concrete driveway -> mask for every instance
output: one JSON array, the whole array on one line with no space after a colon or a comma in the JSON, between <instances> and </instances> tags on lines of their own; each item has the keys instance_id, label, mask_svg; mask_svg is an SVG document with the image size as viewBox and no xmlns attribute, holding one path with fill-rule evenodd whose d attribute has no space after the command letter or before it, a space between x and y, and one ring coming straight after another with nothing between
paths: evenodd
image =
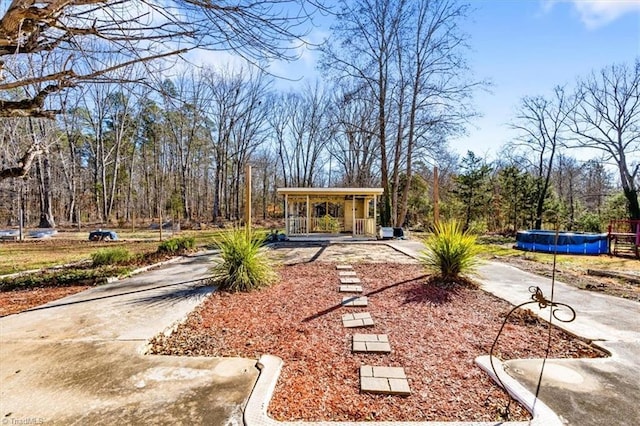
<instances>
[{"instance_id":1,"label":"concrete driveway","mask_svg":"<svg viewBox=\"0 0 640 426\"><path fill-rule=\"evenodd\" d=\"M0 413L4 424L177 424L241 425L243 407L257 379L256 360L237 358L179 357L144 355L146 341L182 319L213 290L200 282L210 265L211 256L198 256L116 283L98 287L16 315L0 318ZM634 302L582 291L557 282L554 300L572 305L578 314L575 322L558 325L611 351L612 357L592 360L577 359L547 360L540 395L541 399L570 425L640 425L640 406L637 402L640 394L640 305ZM490 261L480 268L480 281L484 289L514 304L530 300L529 285L540 286L546 297L550 297L550 280ZM542 360L512 360L505 363L511 375L534 393ZM390 246L414 258L423 247L420 242L393 241ZM547 309L538 313L548 319Z\"/></svg>"},{"instance_id":2,"label":"concrete driveway","mask_svg":"<svg viewBox=\"0 0 640 426\"><path fill-rule=\"evenodd\" d=\"M169 329L195 308L213 289L202 284L202 280L211 264L211 255L202 255L182 259L176 263L115 283L93 288L86 291L19 314L0 318L0 414L5 424L197 424L242 425L242 409L257 378L256 360L239 358L182 357L144 355L146 342L155 335Z\"/></svg>"}]
</instances>

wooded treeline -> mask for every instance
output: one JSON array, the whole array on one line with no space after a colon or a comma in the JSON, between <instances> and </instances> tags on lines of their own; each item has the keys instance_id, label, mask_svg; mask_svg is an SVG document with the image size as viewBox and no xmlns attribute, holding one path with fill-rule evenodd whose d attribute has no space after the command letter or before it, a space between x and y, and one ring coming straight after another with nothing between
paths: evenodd
<instances>
[{"instance_id":1,"label":"wooded treeline","mask_svg":"<svg viewBox=\"0 0 640 426\"><path fill-rule=\"evenodd\" d=\"M41 119L4 119L0 128L2 139L20 142L3 145L2 160L5 166L35 140L47 149L36 158L32 173L23 178L1 180L1 219L3 224L16 225L21 201L31 226L86 223L130 224L132 220L149 223L161 217L209 223L241 219L243 212L244 165L253 165L253 209L256 218L282 218L282 202L275 193L278 186L380 186L380 156L378 140L369 131L375 118L375 107L360 100L345 104L344 94L338 85L331 90L317 83L298 92L279 93L273 89L273 79L259 72L206 70L165 81L161 93L135 86L114 84L89 85L73 99L66 100L70 110L56 121ZM491 162L470 152L460 160L447 151L440 139L435 152L425 144L413 154L414 172L408 181L405 155L400 155L397 190L393 198L402 202L403 191L407 189L405 225L431 224L432 206L433 164L440 168L441 215L463 218L465 224L483 230L502 231L536 226L538 204L542 198L543 220L553 222L558 217L566 229L598 230L604 220L628 217L627 202L615 176L600 159L580 163L559 146L553 156L528 143L505 147L503 159Z\"/></svg>"},{"instance_id":2,"label":"wooded treeline","mask_svg":"<svg viewBox=\"0 0 640 426\"><path fill-rule=\"evenodd\" d=\"M245 165L253 165L253 215L262 219L282 217L282 201L276 196L277 187L340 186L384 187L379 223L400 226L431 225L434 165L440 170L441 215L463 218L465 225L481 230L507 231L559 222L564 229L597 230L610 218L640 218L638 203L640 136L640 61L595 70L570 86L554 88L549 94L524 97L511 123L522 137L507 144L496 162L477 156L472 149L461 160L448 148L448 140L462 133L474 115L471 98L487 84L474 79L465 62L468 44L458 24L468 15L467 6L450 0L411 2L388 0L343 1L329 40L321 48L322 79L288 91L280 90L275 79L257 68L225 67L200 69L179 63L180 76L150 79L147 63L135 62L109 72L109 79L84 82L73 90L50 94L48 111L64 110L53 119L5 116L0 123L1 145L0 222L15 226L22 208L28 226L52 227L58 224L99 223L123 225L171 218L186 223L236 221L243 216ZM583 163L571 156L589 149L595 159ZM19 88L1 95L20 100ZM20 178L26 162L34 160L30 172Z\"/></svg>"}]
</instances>

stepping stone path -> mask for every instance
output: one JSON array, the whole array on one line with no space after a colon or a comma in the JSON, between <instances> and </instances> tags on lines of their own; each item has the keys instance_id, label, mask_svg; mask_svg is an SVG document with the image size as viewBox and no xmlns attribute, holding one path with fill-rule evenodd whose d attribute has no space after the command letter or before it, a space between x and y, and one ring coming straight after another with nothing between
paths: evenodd
<instances>
[{"instance_id":1,"label":"stepping stone path","mask_svg":"<svg viewBox=\"0 0 640 426\"><path fill-rule=\"evenodd\" d=\"M340 285L339 288L339 292L345 292L360 293L363 291L361 285Z\"/></svg>"},{"instance_id":2,"label":"stepping stone path","mask_svg":"<svg viewBox=\"0 0 640 426\"><path fill-rule=\"evenodd\" d=\"M360 392L395 395L410 395L410 389L408 380L403 367L392 367L361 365L360 370ZM361 353L386 354L392 352L388 336L384 334L353 334L352 339L352 353ZM351 265L336 265L340 281L339 292L344 293L361 293L363 289L361 282ZM347 314L342 315L342 323L345 328L360 328L374 325L373 319L368 311L359 313ZM347 307L362 307L368 305L368 298L364 296L347 296L342 299L341 305Z\"/></svg>"},{"instance_id":3,"label":"stepping stone path","mask_svg":"<svg viewBox=\"0 0 640 426\"><path fill-rule=\"evenodd\" d=\"M379 335L377 334L354 334L352 338L352 352L361 352L384 353L391 353L391 348L388 340L388 336L384 334Z\"/></svg>"},{"instance_id":4,"label":"stepping stone path","mask_svg":"<svg viewBox=\"0 0 640 426\"><path fill-rule=\"evenodd\" d=\"M342 302L342 306L355 307L364 307L368 306L368 298L365 296L356 297L354 296L347 296L343 298Z\"/></svg>"},{"instance_id":5,"label":"stepping stone path","mask_svg":"<svg viewBox=\"0 0 640 426\"><path fill-rule=\"evenodd\" d=\"M399 367L385 367L364 365L360 367L360 373L361 391L365 392L382 394L405 395L410 395L409 383L403 368Z\"/></svg>"},{"instance_id":6,"label":"stepping stone path","mask_svg":"<svg viewBox=\"0 0 640 426\"><path fill-rule=\"evenodd\" d=\"M372 326L375 324L369 312L362 312L364 313L343 314L342 317L343 326L346 328L352 328Z\"/></svg>"}]
</instances>

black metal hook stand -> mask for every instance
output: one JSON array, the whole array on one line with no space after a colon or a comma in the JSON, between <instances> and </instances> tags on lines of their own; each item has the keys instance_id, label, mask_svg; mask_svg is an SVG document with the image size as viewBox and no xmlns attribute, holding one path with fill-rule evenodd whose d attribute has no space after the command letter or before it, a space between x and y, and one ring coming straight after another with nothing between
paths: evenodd
<instances>
[{"instance_id":1,"label":"black metal hook stand","mask_svg":"<svg viewBox=\"0 0 640 426\"><path fill-rule=\"evenodd\" d=\"M552 320L555 319L561 322L566 323L574 321L576 317L576 312L570 305L554 301L545 297L541 289L537 286L529 286L529 292L532 293L531 300L518 305L511 309L506 316L492 345L490 351L490 364L495 376L503 389L507 389L498 374L494 364L494 351L506 324L512 314L517 310L527 305L537 303L540 309L550 308L549 329L548 339L546 351L536 390L535 397L537 398L539 394L544 368L544 364L548 356L550 347L551 332ZM570 312L569 317L559 317L556 312L566 309ZM511 397L505 409L505 415L508 417Z\"/></svg>"}]
</instances>

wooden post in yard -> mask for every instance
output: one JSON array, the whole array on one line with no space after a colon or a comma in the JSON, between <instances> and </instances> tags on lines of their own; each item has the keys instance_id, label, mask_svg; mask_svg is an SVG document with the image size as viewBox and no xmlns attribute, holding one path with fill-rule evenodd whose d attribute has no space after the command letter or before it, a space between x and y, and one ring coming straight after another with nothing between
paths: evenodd
<instances>
[{"instance_id":1,"label":"wooden post in yard","mask_svg":"<svg viewBox=\"0 0 640 426\"><path fill-rule=\"evenodd\" d=\"M439 183L438 174L438 170L437 166L434 166L434 184L433 188L434 208L434 225L437 225L439 221L439 194L438 189Z\"/></svg>"},{"instance_id":2,"label":"wooden post in yard","mask_svg":"<svg viewBox=\"0 0 640 426\"><path fill-rule=\"evenodd\" d=\"M21 204L19 211L19 241L23 241L24 239L24 211Z\"/></svg>"},{"instance_id":3,"label":"wooden post in yard","mask_svg":"<svg viewBox=\"0 0 640 426\"><path fill-rule=\"evenodd\" d=\"M245 169L245 181L246 187L245 192L246 190L245 197L245 225L247 234L251 233L251 218L252 214L251 205L251 193L252 189L251 178L251 165L247 165Z\"/></svg>"}]
</instances>

